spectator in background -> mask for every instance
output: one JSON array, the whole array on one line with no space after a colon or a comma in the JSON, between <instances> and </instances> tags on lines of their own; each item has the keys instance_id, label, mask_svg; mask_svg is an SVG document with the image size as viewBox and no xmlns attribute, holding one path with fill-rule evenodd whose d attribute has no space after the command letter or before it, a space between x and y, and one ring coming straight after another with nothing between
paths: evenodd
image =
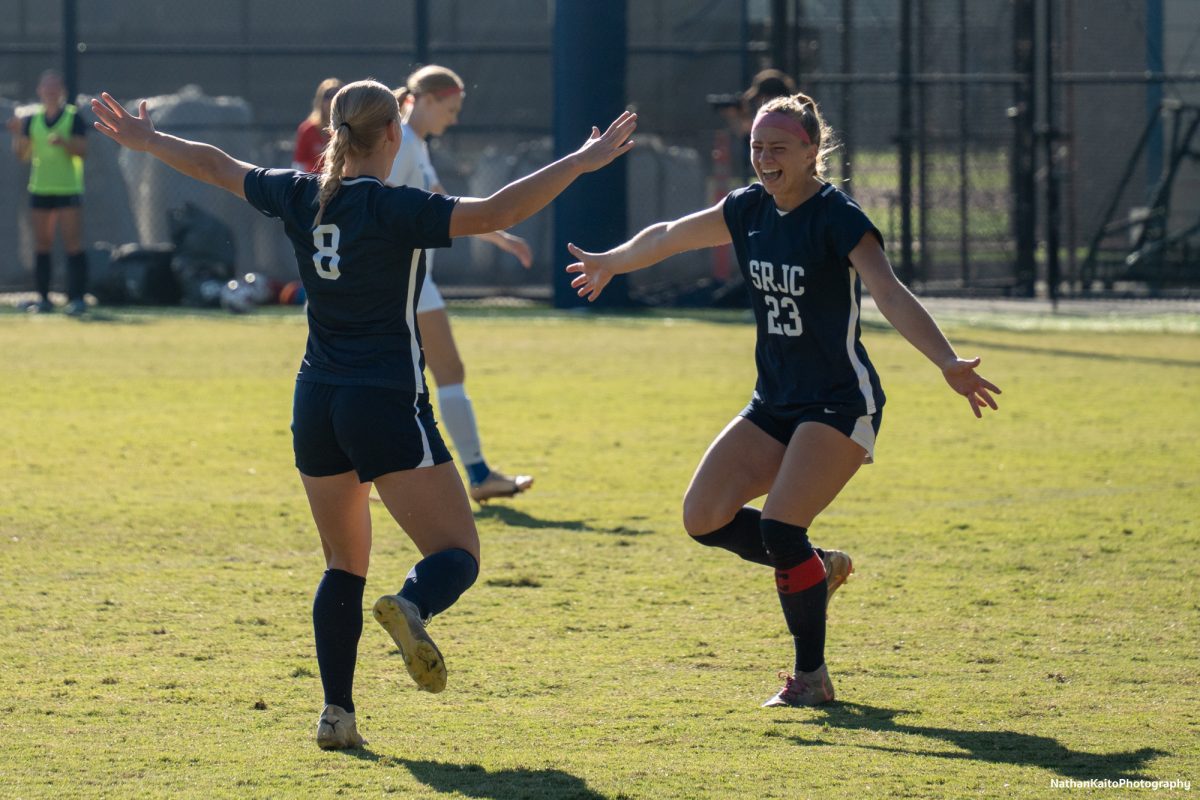
<instances>
[{"instance_id":1,"label":"spectator in background","mask_svg":"<svg viewBox=\"0 0 1200 800\"><path fill-rule=\"evenodd\" d=\"M708 96L708 102L726 123L736 142L741 145L737 152L739 171L747 181L754 177L748 158L750 147L750 131L756 114L763 104L777 97L791 96L797 93L796 82L788 75L779 69L770 68L759 71L754 77L749 88L739 94L714 94Z\"/></svg>"},{"instance_id":2,"label":"spectator in background","mask_svg":"<svg viewBox=\"0 0 1200 800\"><path fill-rule=\"evenodd\" d=\"M320 173L322 155L330 138L329 130L330 110L333 99L343 84L338 78L327 78L319 83L313 100L312 109L308 116L297 128L293 157L292 168L300 172Z\"/></svg>"},{"instance_id":3,"label":"spectator in background","mask_svg":"<svg viewBox=\"0 0 1200 800\"><path fill-rule=\"evenodd\" d=\"M752 122L760 107L768 101L777 97L783 97L795 95L797 91L795 80L780 70L771 68L762 70L754 76L751 85L742 95L744 107L744 134L748 137Z\"/></svg>"},{"instance_id":4,"label":"spectator in background","mask_svg":"<svg viewBox=\"0 0 1200 800\"><path fill-rule=\"evenodd\" d=\"M74 106L66 103L66 89L61 73L48 69L40 76L37 92L41 104L31 116L10 118L8 128L13 137L13 149L18 158L31 163L29 190L35 249L34 279L39 299L29 306L30 311L49 312L55 309L49 298L52 268L52 252L56 228L61 231L67 258L67 314L78 315L86 311L87 258L82 245L83 160L86 155L85 127Z\"/></svg>"}]
</instances>

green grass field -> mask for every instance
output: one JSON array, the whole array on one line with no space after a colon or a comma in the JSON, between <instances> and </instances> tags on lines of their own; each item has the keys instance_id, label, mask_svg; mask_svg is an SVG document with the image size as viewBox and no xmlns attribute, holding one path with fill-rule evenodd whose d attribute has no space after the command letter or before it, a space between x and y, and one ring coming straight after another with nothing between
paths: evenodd
<instances>
[{"instance_id":1,"label":"green grass field","mask_svg":"<svg viewBox=\"0 0 1200 800\"><path fill-rule=\"evenodd\" d=\"M497 466L538 476L530 494L477 511L485 555L479 583L431 629L448 657L450 688L437 697L415 691L387 635L367 617L355 688L366 751L326 754L312 743L321 694L311 639L310 601L324 563L290 455L291 383L307 333L299 312L238 317L140 312L88 320L1 313L0 567L7 588L0 603L0 796L14 797L779 798L1126 796L1130 790L1064 790L1053 781L1200 781L1200 413L1200 338L1191 319L1157 333L1137 321L1109 326L951 316L946 330L1003 390L1001 411L979 422L898 334L873 322L864 335L890 397L876 458L811 529L815 542L851 552L858 572L832 603L827 654L841 702L821 709L760 710L791 658L769 572L689 542L679 523L681 494L706 444L745 403L753 383L752 329L739 314L619 316L461 310L455 318L488 455ZM416 551L379 508L367 601L398 588Z\"/></svg>"}]
</instances>

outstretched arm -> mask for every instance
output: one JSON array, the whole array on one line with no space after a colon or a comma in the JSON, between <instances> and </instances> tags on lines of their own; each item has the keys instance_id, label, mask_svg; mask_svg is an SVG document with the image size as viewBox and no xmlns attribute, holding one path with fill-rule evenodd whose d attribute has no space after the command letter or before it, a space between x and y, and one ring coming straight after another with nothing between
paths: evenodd
<instances>
[{"instance_id":1,"label":"outstretched arm","mask_svg":"<svg viewBox=\"0 0 1200 800\"><path fill-rule=\"evenodd\" d=\"M985 405L996 411L998 406L992 395L1002 393L999 388L974 371L981 361L978 357L968 360L959 357L925 308L897 278L878 241L873 234L867 233L850 253L849 257L885 318L915 347L942 370L943 377L953 390L967 398L975 417L982 417L981 409Z\"/></svg>"},{"instance_id":2,"label":"outstretched arm","mask_svg":"<svg viewBox=\"0 0 1200 800\"><path fill-rule=\"evenodd\" d=\"M672 255L691 250L720 246L731 242L731 235L723 218L723 200L714 206L673 221L658 223L644 229L627 242L604 253L585 252L573 244L568 244L568 250L579 261L566 266L566 272L579 274L571 282L580 297L586 296L590 303L595 300L614 275L635 271L652 265Z\"/></svg>"},{"instance_id":3,"label":"outstretched arm","mask_svg":"<svg viewBox=\"0 0 1200 800\"><path fill-rule=\"evenodd\" d=\"M636 127L636 114L624 111L602 134L594 127L590 137L579 150L537 171L506 186L488 198L461 198L450 218L450 236L457 237L487 233L508 228L528 218L546 206L580 175L599 169L631 149L634 143L629 138Z\"/></svg>"},{"instance_id":4,"label":"outstretched arm","mask_svg":"<svg viewBox=\"0 0 1200 800\"><path fill-rule=\"evenodd\" d=\"M223 151L213 146L176 137L156 131L148 115L146 102L141 100L137 116L130 115L126 109L107 93L101 93L100 98L92 100L92 109L99 119L93 126L99 131L128 149L146 152L183 174L226 190L240 198L244 198L243 184L246 174L254 165L234 159Z\"/></svg>"}]
</instances>

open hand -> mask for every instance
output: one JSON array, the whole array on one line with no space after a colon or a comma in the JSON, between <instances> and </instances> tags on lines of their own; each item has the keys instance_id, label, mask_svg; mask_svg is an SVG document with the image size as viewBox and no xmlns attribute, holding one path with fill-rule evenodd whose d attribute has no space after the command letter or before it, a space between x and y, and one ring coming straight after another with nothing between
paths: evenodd
<instances>
[{"instance_id":1,"label":"open hand","mask_svg":"<svg viewBox=\"0 0 1200 800\"><path fill-rule=\"evenodd\" d=\"M137 151L146 151L156 132L147 112L147 104L145 100L140 101L137 117L130 115L124 107L105 91L100 96L91 101L91 106L99 121L94 123L95 128L126 148Z\"/></svg>"},{"instance_id":2,"label":"open hand","mask_svg":"<svg viewBox=\"0 0 1200 800\"><path fill-rule=\"evenodd\" d=\"M993 410L999 409L993 395L1002 393L999 388L976 373L975 369L980 363L980 357L969 360L957 358L943 367L943 376L952 389L967 398L974 414L978 418L982 417L981 409L985 404Z\"/></svg>"},{"instance_id":3,"label":"open hand","mask_svg":"<svg viewBox=\"0 0 1200 800\"><path fill-rule=\"evenodd\" d=\"M531 247L525 239L505 231L499 231L500 239L497 244L501 249L516 257L524 268L529 269L533 263L533 256Z\"/></svg>"},{"instance_id":4,"label":"open hand","mask_svg":"<svg viewBox=\"0 0 1200 800\"><path fill-rule=\"evenodd\" d=\"M572 244L568 243L567 247L570 253L580 261L568 265L565 269L569 273L578 273L571 283L572 287L576 289L578 296L587 298L589 302L594 302L614 275L611 269L604 266L606 254L589 253Z\"/></svg>"},{"instance_id":5,"label":"open hand","mask_svg":"<svg viewBox=\"0 0 1200 800\"><path fill-rule=\"evenodd\" d=\"M594 171L606 165L632 148L634 143L629 137L636 128L637 116L634 112L625 111L613 121L603 134L594 126L588 140L573 155L582 172Z\"/></svg>"}]
</instances>

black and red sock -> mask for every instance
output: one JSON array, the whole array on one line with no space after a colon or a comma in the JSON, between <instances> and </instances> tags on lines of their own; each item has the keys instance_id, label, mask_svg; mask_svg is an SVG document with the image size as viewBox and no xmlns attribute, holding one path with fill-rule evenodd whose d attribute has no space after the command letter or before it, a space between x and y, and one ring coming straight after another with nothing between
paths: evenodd
<instances>
[{"instance_id":1,"label":"black and red sock","mask_svg":"<svg viewBox=\"0 0 1200 800\"><path fill-rule=\"evenodd\" d=\"M761 525L763 543L775 567L776 586L787 627L793 637L796 652L795 669L797 673L814 671L824 664L824 653L827 591L826 586L826 571L821 559L809 542L806 528L785 523L777 520L763 519Z\"/></svg>"}]
</instances>

